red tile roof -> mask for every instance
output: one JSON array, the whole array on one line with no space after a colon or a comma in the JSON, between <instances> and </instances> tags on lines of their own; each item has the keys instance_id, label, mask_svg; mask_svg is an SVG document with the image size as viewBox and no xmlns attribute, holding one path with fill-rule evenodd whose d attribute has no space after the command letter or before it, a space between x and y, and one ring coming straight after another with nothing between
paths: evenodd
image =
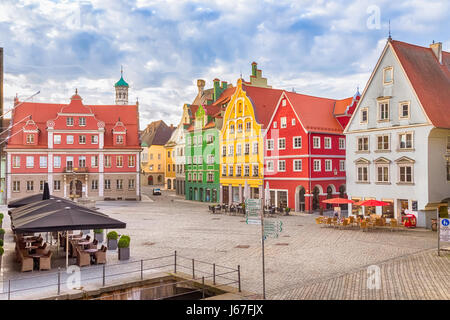
<instances>
[{"instance_id":1,"label":"red tile roof","mask_svg":"<svg viewBox=\"0 0 450 320\"><path fill-rule=\"evenodd\" d=\"M334 133L342 133L343 129L334 116L333 110L336 100L305 95L286 91L285 92L300 121L307 131ZM345 100L352 99L353 98L343 99Z\"/></svg>"},{"instance_id":2,"label":"red tile roof","mask_svg":"<svg viewBox=\"0 0 450 320\"><path fill-rule=\"evenodd\" d=\"M124 148L140 148L139 142L137 109L137 105L83 105L81 100L76 98L69 104L58 104L30 102L24 102L13 111L13 125L24 118L31 115L40 132L38 138L37 146L26 146L26 148L47 148L48 144L47 125L47 121L55 119L59 116L56 114L60 112L81 113L94 113L96 120L105 122L105 127L104 148L114 148L112 130L116 124L119 117L126 127L127 131L127 146ZM23 122L13 127L10 133L11 138L8 142L7 148L24 148L22 134L17 134L25 124L25 120Z\"/></svg>"},{"instance_id":3,"label":"red tile roof","mask_svg":"<svg viewBox=\"0 0 450 320\"><path fill-rule=\"evenodd\" d=\"M249 86L245 86L243 83L242 87L251 101L254 109L256 120L263 128L267 127L278 102L283 91L283 90L268 88L257 87Z\"/></svg>"},{"instance_id":4,"label":"red tile roof","mask_svg":"<svg viewBox=\"0 0 450 320\"><path fill-rule=\"evenodd\" d=\"M351 105L353 100L353 97L350 97L345 99L339 100L337 100L336 103L334 110L335 115L341 115L346 113L347 107Z\"/></svg>"},{"instance_id":5,"label":"red tile roof","mask_svg":"<svg viewBox=\"0 0 450 320\"><path fill-rule=\"evenodd\" d=\"M444 128L450 128L450 53L442 51L442 66L439 62L431 48L418 46L399 41L392 40L391 44L403 67L427 115L434 126Z\"/></svg>"}]
</instances>

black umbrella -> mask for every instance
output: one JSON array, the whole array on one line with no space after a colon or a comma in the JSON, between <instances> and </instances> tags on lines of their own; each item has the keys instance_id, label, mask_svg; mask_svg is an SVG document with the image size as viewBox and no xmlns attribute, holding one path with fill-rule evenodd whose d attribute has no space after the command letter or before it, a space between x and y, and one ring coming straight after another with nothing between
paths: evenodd
<instances>
[{"instance_id":1,"label":"black umbrella","mask_svg":"<svg viewBox=\"0 0 450 320\"><path fill-rule=\"evenodd\" d=\"M37 194L33 195L22 198L12 201L11 200L8 204L8 208L15 208L23 206L34 202L43 200L44 194ZM63 198L54 196L50 196L50 198L61 199L65 199Z\"/></svg>"},{"instance_id":2,"label":"black umbrella","mask_svg":"<svg viewBox=\"0 0 450 320\"><path fill-rule=\"evenodd\" d=\"M46 200L50 199L50 194L49 187L47 182L45 182L44 185L43 197L42 200Z\"/></svg>"}]
</instances>

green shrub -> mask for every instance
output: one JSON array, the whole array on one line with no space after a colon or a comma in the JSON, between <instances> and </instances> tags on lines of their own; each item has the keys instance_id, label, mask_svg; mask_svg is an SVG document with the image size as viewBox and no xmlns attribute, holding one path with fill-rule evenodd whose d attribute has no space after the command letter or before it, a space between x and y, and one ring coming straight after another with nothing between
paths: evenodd
<instances>
[{"instance_id":1,"label":"green shrub","mask_svg":"<svg viewBox=\"0 0 450 320\"><path fill-rule=\"evenodd\" d=\"M1 228L0 229L0 235L4 234L5 232L5 230Z\"/></svg>"},{"instance_id":2,"label":"green shrub","mask_svg":"<svg viewBox=\"0 0 450 320\"><path fill-rule=\"evenodd\" d=\"M4 242L1 238L0 240L0 246L1 248L4 244Z\"/></svg>"},{"instance_id":3,"label":"green shrub","mask_svg":"<svg viewBox=\"0 0 450 320\"><path fill-rule=\"evenodd\" d=\"M113 240L117 240L118 238L118 233L116 231L112 231L107 234L107 239Z\"/></svg>"},{"instance_id":4,"label":"green shrub","mask_svg":"<svg viewBox=\"0 0 450 320\"><path fill-rule=\"evenodd\" d=\"M4 251L3 247L0 246L0 255L1 257L4 253Z\"/></svg>"},{"instance_id":5,"label":"green shrub","mask_svg":"<svg viewBox=\"0 0 450 320\"><path fill-rule=\"evenodd\" d=\"M94 233L103 233L103 229L94 229Z\"/></svg>"},{"instance_id":6,"label":"green shrub","mask_svg":"<svg viewBox=\"0 0 450 320\"><path fill-rule=\"evenodd\" d=\"M122 235L119 240L118 243L118 248L129 248L130 242L130 237L125 235Z\"/></svg>"},{"instance_id":7,"label":"green shrub","mask_svg":"<svg viewBox=\"0 0 450 320\"><path fill-rule=\"evenodd\" d=\"M0 213L0 220L4 218L4 214L2 213Z\"/></svg>"}]
</instances>

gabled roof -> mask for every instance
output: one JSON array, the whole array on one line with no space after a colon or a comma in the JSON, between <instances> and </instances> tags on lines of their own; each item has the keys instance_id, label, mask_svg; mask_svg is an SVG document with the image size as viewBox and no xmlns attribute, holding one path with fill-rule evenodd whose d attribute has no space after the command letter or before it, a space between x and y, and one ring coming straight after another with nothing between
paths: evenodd
<instances>
[{"instance_id":1,"label":"gabled roof","mask_svg":"<svg viewBox=\"0 0 450 320\"><path fill-rule=\"evenodd\" d=\"M255 87L251 86L247 86L243 83L242 87L245 92L247 96L251 101L254 109L256 120L263 128L267 127L270 121L279 99L283 90L269 88Z\"/></svg>"},{"instance_id":2,"label":"gabled roof","mask_svg":"<svg viewBox=\"0 0 450 320\"><path fill-rule=\"evenodd\" d=\"M165 145L169 140L175 128L167 126L163 120L158 120L150 123L144 131L141 136L142 145L144 142L147 146L158 145Z\"/></svg>"},{"instance_id":3,"label":"gabled roof","mask_svg":"<svg viewBox=\"0 0 450 320\"><path fill-rule=\"evenodd\" d=\"M423 107L428 117L434 126L444 128L450 128L450 52L442 51L442 64L440 64L431 48L418 46L395 40L391 40L390 43L395 52Z\"/></svg>"},{"instance_id":4,"label":"gabled roof","mask_svg":"<svg viewBox=\"0 0 450 320\"><path fill-rule=\"evenodd\" d=\"M339 100L337 100L336 103L334 110L335 115L344 115L346 112L348 107L351 106L353 99L353 97L350 97L345 99Z\"/></svg>"}]
</instances>

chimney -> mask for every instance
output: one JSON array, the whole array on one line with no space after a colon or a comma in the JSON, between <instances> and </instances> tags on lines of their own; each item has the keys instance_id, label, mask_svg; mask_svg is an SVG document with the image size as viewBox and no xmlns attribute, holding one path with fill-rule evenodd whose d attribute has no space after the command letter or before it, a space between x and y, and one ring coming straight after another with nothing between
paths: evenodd
<instances>
[{"instance_id":1,"label":"chimney","mask_svg":"<svg viewBox=\"0 0 450 320\"><path fill-rule=\"evenodd\" d=\"M221 84L221 88L224 90L228 89L227 88L227 81L222 81Z\"/></svg>"},{"instance_id":2,"label":"chimney","mask_svg":"<svg viewBox=\"0 0 450 320\"><path fill-rule=\"evenodd\" d=\"M218 97L219 97L221 92L220 89L220 80L217 78L216 77L213 81L213 101L216 101Z\"/></svg>"},{"instance_id":3,"label":"chimney","mask_svg":"<svg viewBox=\"0 0 450 320\"><path fill-rule=\"evenodd\" d=\"M198 93L200 96L204 93L203 92L205 85L205 80L201 79L198 79L197 81Z\"/></svg>"},{"instance_id":4,"label":"chimney","mask_svg":"<svg viewBox=\"0 0 450 320\"><path fill-rule=\"evenodd\" d=\"M430 47L441 65L442 65L442 42L435 43L434 40L433 42L430 46Z\"/></svg>"},{"instance_id":5,"label":"chimney","mask_svg":"<svg viewBox=\"0 0 450 320\"><path fill-rule=\"evenodd\" d=\"M257 64L256 62L252 62L252 76L256 77L257 75Z\"/></svg>"}]
</instances>

